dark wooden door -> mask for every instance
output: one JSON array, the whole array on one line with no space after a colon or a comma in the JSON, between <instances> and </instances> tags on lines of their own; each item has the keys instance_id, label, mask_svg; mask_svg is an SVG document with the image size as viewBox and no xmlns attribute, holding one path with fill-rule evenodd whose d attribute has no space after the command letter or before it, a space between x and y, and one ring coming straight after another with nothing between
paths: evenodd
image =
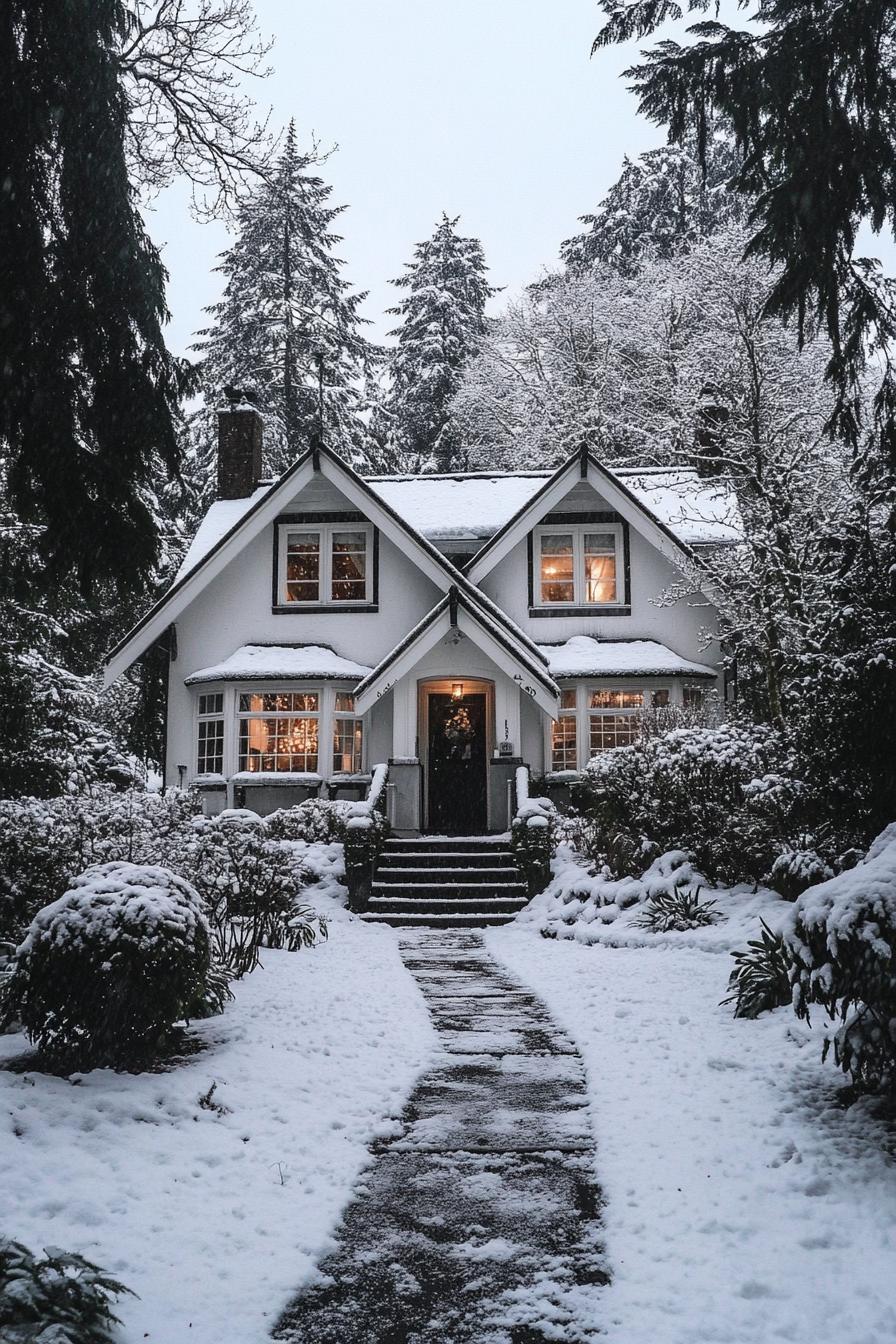
<instances>
[{"instance_id":1,"label":"dark wooden door","mask_svg":"<svg viewBox=\"0 0 896 1344\"><path fill-rule=\"evenodd\" d=\"M435 833L462 835L483 834L487 827L487 731L485 694L470 694L455 700L451 695L431 693L429 697L428 778L429 830Z\"/></svg>"}]
</instances>

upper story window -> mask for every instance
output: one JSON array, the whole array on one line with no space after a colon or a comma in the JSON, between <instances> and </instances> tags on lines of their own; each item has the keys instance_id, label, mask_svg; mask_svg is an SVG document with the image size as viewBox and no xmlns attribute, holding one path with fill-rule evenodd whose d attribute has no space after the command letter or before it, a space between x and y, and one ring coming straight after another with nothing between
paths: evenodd
<instances>
[{"instance_id":1,"label":"upper story window","mask_svg":"<svg viewBox=\"0 0 896 1344\"><path fill-rule=\"evenodd\" d=\"M373 601L373 526L362 522L334 522L284 523L279 526L278 601L281 606L367 605Z\"/></svg>"},{"instance_id":2,"label":"upper story window","mask_svg":"<svg viewBox=\"0 0 896 1344\"><path fill-rule=\"evenodd\" d=\"M541 606L595 607L620 605L623 601L622 526L618 523L589 523L582 525L563 525L537 528L535 534L535 603Z\"/></svg>"}]
</instances>

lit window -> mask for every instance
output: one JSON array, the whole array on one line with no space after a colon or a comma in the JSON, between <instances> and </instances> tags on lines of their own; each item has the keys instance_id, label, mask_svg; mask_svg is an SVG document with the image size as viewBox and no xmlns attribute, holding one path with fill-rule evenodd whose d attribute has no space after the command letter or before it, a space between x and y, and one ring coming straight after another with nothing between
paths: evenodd
<instances>
[{"instance_id":1,"label":"lit window","mask_svg":"<svg viewBox=\"0 0 896 1344\"><path fill-rule=\"evenodd\" d=\"M240 694L239 699L239 770L255 773L314 773L318 770L320 694L315 692L273 692Z\"/></svg>"},{"instance_id":2,"label":"lit window","mask_svg":"<svg viewBox=\"0 0 896 1344\"><path fill-rule=\"evenodd\" d=\"M333 768L335 773L359 773L362 768L363 728L362 720L354 716L354 698L350 693L337 692L335 698L333 732Z\"/></svg>"},{"instance_id":3,"label":"lit window","mask_svg":"<svg viewBox=\"0 0 896 1344\"><path fill-rule=\"evenodd\" d=\"M559 712L559 718L552 723L551 752L551 770L556 771L577 770L577 736L576 689L563 689L561 693Z\"/></svg>"},{"instance_id":4,"label":"lit window","mask_svg":"<svg viewBox=\"0 0 896 1344\"><path fill-rule=\"evenodd\" d=\"M686 684L683 687L683 703L685 708L696 711L703 709L705 702L706 691L704 687L700 685Z\"/></svg>"},{"instance_id":5,"label":"lit window","mask_svg":"<svg viewBox=\"0 0 896 1344\"><path fill-rule=\"evenodd\" d=\"M644 698L643 691L627 690L593 690L588 694L589 728L589 745L591 756L603 750L631 744L638 737Z\"/></svg>"},{"instance_id":6,"label":"lit window","mask_svg":"<svg viewBox=\"0 0 896 1344\"><path fill-rule=\"evenodd\" d=\"M618 605L621 600L619 577L621 565L621 527L617 524L608 524L598 529L582 527L558 530L540 528L537 532L539 600L541 605L561 604L587 606Z\"/></svg>"},{"instance_id":7,"label":"lit window","mask_svg":"<svg viewBox=\"0 0 896 1344\"><path fill-rule=\"evenodd\" d=\"M221 774L223 769L224 722L223 717L223 693L201 694L198 699L198 737L197 774Z\"/></svg>"},{"instance_id":8,"label":"lit window","mask_svg":"<svg viewBox=\"0 0 896 1344\"><path fill-rule=\"evenodd\" d=\"M327 604L358 604L371 601L371 557L373 529L369 524L346 526L322 525L303 527L283 525L280 532L281 601L286 605Z\"/></svg>"}]
</instances>

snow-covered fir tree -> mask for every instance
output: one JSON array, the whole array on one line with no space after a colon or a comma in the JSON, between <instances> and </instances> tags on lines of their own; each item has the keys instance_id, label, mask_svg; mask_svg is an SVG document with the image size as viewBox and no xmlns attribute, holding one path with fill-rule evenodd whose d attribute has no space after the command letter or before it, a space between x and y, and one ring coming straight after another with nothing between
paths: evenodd
<instances>
[{"instance_id":1,"label":"snow-covered fir tree","mask_svg":"<svg viewBox=\"0 0 896 1344\"><path fill-rule=\"evenodd\" d=\"M208 310L212 320L196 346L202 356L202 382L205 405L190 427L191 474L200 481L200 505L212 486L216 412L225 386L253 390L265 419L266 468L281 472L320 431L329 446L355 465L368 466L368 438L361 412L361 394L370 353L358 308L365 294L352 291L342 272L343 263L334 250L340 241L332 226L345 207L330 205L331 187L314 171L323 160L315 148L301 150L294 122L289 125L281 152L269 175L244 197L238 212L236 242L222 255L218 269L227 278L223 298Z\"/></svg>"},{"instance_id":2,"label":"snow-covered fir tree","mask_svg":"<svg viewBox=\"0 0 896 1344\"><path fill-rule=\"evenodd\" d=\"M396 449L411 470L442 471L464 466L464 447L449 409L466 363L476 348L484 331L484 312L487 300L498 291L486 281L487 268L481 243L475 238L461 236L457 231L458 218L444 214L431 238L417 245L404 274L393 282L407 293L389 312L401 318L401 325L390 333L398 339L389 367L390 388L386 408Z\"/></svg>"},{"instance_id":3,"label":"snow-covered fir tree","mask_svg":"<svg viewBox=\"0 0 896 1344\"><path fill-rule=\"evenodd\" d=\"M632 275L647 258L671 256L730 223L744 219L747 199L731 190L728 184L741 162L731 137L718 130L709 135L706 152L706 174L701 167L695 137L691 136L684 144L670 144L645 153L632 160L625 156L621 173L594 213L581 216L579 221L588 226L585 231L562 242L560 255L568 270L583 270L601 263Z\"/></svg>"}]
</instances>

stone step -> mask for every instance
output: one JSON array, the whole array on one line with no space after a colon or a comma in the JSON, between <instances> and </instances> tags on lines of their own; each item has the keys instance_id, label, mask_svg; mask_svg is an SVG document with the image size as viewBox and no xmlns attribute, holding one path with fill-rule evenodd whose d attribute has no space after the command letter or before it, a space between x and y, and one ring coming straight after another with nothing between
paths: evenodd
<instances>
[{"instance_id":1,"label":"stone step","mask_svg":"<svg viewBox=\"0 0 896 1344\"><path fill-rule=\"evenodd\" d=\"M525 902L528 898L527 888L524 882L498 884L493 882L481 883L472 882L408 883L400 885L382 882L376 879L372 883L372 897L381 896L394 898L399 892L404 899L425 903L432 899L487 899L493 897L520 899Z\"/></svg>"},{"instance_id":2,"label":"stone step","mask_svg":"<svg viewBox=\"0 0 896 1344\"><path fill-rule=\"evenodd\" d=\"M423 852L433 853L450 852L465 854L486 852L496 850L509 851L507 836L485 837L478 838L458 837L428 837L396 839L392 838L386 841L385 852L400 852L404 853Z\"/></svg>"},{"instance_id":3,"label":"stone step","mask_svg":"<svg viewBox=\"0 0 896 1344\"><path fill-rule=\"evenodd\" d=\"M517 914L527 903L525 897L516 896L484 895L473 898L434 898L423 900L399 896L372 896L367 909L374 911L399 914L406 913L425 915L436 913L443 914L476 912L503 913Z\"/></svg>"},{"instance_id":4,"label":"stone step","mask_svg":"<svg viewBox=\"0 0 896 1344\"><path fill-rule=\"evenodd\" d=\"M378 867L375 874L376 882L394 885L429 885L438 884L455 885L459 883L502 884L512 883L518 885L523 878L517 866L499 867L469 867L465 865L456 867L394 867L390 865Z\"/></svg>"},{"instance_id":5,"label":"stone step","mask_svg":"<svg viewBox=\"0 0 896 1344\"><path fill-rule=\"evenodd\" d=\"M454 866L498 868L516 868L516 858L510 850L491 849L475 852L436 850L425 850L397 851L387 847L381 857L381 862L393 867L410 868L438 868Z\"/></svg>"},{"instance_id":6,"label":"stone step","mask_svg":"<svg viewBox=\"0 0 896 1344\"><path fill-rule=\"evenodd\" d=\"M507 924L515 917L515 913L495 913L482 911L460 914L438 914L384 913L370 910L359 915L362 921L374 923L385 923L394 927L473 928Z\"/></svg>"}]
</instances>

